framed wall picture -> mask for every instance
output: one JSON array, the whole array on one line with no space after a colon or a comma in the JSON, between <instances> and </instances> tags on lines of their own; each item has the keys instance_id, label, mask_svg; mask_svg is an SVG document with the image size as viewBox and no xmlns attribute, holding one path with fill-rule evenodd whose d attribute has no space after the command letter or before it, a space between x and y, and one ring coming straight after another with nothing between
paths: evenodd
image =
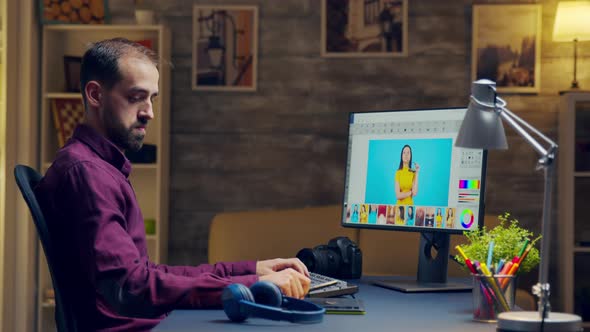
<instances>
[{"instance_id":1,"label":"framed wall picture","mask_svg":"<svg viewBox=\"0 0 590 332\"><path fill-rule=\"evenodd\" d=\"M75 127L82 121L84 114L84 110L83 103L81 98L58 98L52 100L52 112L54 120L55 129L56 129L59 146L62 147L73 134Z\"/></svg>"},{"instance_id":2,"label":"framed wall picture","mask_svg":"<svg viewBox=\"0 0 590 332\"><path fill-rule=\"evenodd\" d=\"M322 0L321 55L325 57L392 57L408 55L408 0Z\"/></svg>"},{"instance_id":3,"label":"framed wall picture","mask_svg":"<svg viewBox=\"0 0 590 332\"><path fill-rule=\"evenodd\" d=\"M472 61L471 74L472 80L485 78L496 82L498 92L517 93L534 93L540 91L540 60L541 26L541 5L535 4L509 5L473 5Z\"/></svg>"},{"instance_id":4,"label":"framed wall picture","mask_svg":"<svg viewBox=\"0 0 590 332\"><path fill-rule=\"evenodd\" d=\"M81 92L80 85L80 74L82 58L74 56L64 56L64 69L66 88L66 92Z\"/></svg>"},{"instance_id":5,"label":"framed wall picture","mask_svg":"<svg viewBox=\"0 0 590 332\"><path fill-rule=\"evenodd\" d=\"M192 72L192 90L250 91L255 91L257 78L258 10L256 6L243 6L195 5L193 9Z\"/></svg>"},{"instance_id":6,"label":"framed wall picture","mask_svg":"<svg viewBox=\"0 0 590 332\"><path fill-rule=\"evenodd\" d=\"M110 14L108 4L108 0L38 0L40 11L40 18L41 24L102 24L110 22Z\"/></svg>"}]
</instances>

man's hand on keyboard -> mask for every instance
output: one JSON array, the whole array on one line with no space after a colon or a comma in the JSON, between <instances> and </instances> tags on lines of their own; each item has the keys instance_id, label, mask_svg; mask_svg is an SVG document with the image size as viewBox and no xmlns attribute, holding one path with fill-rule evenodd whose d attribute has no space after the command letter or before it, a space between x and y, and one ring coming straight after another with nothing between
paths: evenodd
<instances>
[{"instance_id":1,"label":"man's hand on keyboard","mask_svg":"<svg viewBox=\"0 0 590 332\"><path fill-rule=\"evenodd\" d=\"M306 266L297 258L290 258L288 259L278 258L268 260L258 261L256 265L256 272L258 276L262 276L289 268L291 268L308 277L310 276L309 272Z\"/></svg>"},{"instance_id":2,"label":"man's hand on keyboard","mask_svg":"<svg viewBox=\"0 0 590 332\"><path fill-rule=\"evenodd\" d=\"M280 288L282 293L287 296L302 299L309 291L310 283L310 279L306 276L292 268L288 268L275 272L273 272L260 276L260 280L264 280L269 281L275 284Z\"/></svg>"}]
</instances>

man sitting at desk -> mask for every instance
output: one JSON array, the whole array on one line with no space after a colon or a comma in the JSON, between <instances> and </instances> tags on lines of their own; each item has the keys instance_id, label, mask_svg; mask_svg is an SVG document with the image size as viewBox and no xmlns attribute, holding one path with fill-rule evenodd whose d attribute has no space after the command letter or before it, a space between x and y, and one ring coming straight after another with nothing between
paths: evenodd
<instances>
[{"instance_id":1,"label":"man sitting at desk","mask_svg":"<svg viewBox=\"0 0 590 332\"><path fill-rule=\"evenodd\" d=\"M57 259L55 269L59 271L61 285L68 285L63 291L74 309L79 331L147 331L157 325L171 310L179 308L202 308L222 305L220 295L224 287L233 283L241 283L248 286L259 280L267 280L278 285L285 295L301 298L309 291L309 274L304 264L296 258L193 266L168 266L155 264L148 259L143 217L130 182L131 164L124 154L126 150L136 151L141 148L149 120L154 118L153 101L158 94L159 75L156 54L149 49L124 39L111 39L94 44L83 56L81 71L81 83L85 112L83 123L76 128L73 136L57 154L56 159L35 191L47 221Z\"/></svg>"}]
</instances>

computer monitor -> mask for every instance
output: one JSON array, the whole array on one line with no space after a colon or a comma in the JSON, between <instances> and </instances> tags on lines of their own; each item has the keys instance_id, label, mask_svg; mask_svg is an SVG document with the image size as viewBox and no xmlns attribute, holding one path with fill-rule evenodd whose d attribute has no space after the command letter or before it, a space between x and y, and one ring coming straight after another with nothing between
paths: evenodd
<instances>
[{"instance_id":1,"label":"computer monitor","mask_svg":"<svg viewBox=\"0 0 590 332\"><path fill-rule=\"evenodd\" d=\"M486 156L486 150L454 147L454 143L467 109L463 108L362 112L350 113L347 161L342 219L342 226L391 231L412 231L421 233L418 251L418 271L416 279L378 282L379 285L407 292L467 290L471 285L447 282L447 271L449 254L450 234L460 234L467 230L477 229L483 221L483 214ZM435 258L430 255L432 248L438 252Z\"/></svg>"}]
</instances>

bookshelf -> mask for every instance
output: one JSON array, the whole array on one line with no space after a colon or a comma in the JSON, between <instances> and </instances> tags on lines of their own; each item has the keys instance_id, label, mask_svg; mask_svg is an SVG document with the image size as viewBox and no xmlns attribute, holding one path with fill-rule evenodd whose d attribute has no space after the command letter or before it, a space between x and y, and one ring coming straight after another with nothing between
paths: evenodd
<instances>
[{"instance_id":1,"label":"bookshelf","mask_svg":"<svg viewBox=\"0 0 590 332\"><path fill-rule=\"evenodd\" d=\"M588 201L590 197L590 92L567 92L561 96L559 127L559 182L558 194L559 210L558 219L560 258L560 290L562 294L563 308L565 312L574 313L582 317L584 329L590 328L590 273L590 226L587 222L587 217L590 212Z\"/></svg>"},{"instance_id":2,"label":"bookshelf","mask_svg":"<svg viewBox=\"0 0 590 332\"><path fill-rule=\"evenodd\" d=\"M155 118L151 122L144 143L155 145L157 150L156 162L147 164L134 164L130 178L138 199L144 218L152 223L153 234L146 234L148 251L151 260L157 263L165 263L167 258L169 156L170 80L170 33L167 27L160 25L48 25L43 28L42 58L41 62L42 72L41 95L40 156L41 172L44 173L50 166L60 146L54 121L52 108L55 100L68 101L74 103L81 103L82 99L80 92L68 92L64 57L81 57L90 43L110 38L121 37L136 41L150 40L152 47L158 54L160 59L159 68L160 73L159 96L154 103ZM37 305L37 332L56 331L54 316L55 305L51 300L51 279L44 254L38 253Z\"/></svg>"}]
</instances>

